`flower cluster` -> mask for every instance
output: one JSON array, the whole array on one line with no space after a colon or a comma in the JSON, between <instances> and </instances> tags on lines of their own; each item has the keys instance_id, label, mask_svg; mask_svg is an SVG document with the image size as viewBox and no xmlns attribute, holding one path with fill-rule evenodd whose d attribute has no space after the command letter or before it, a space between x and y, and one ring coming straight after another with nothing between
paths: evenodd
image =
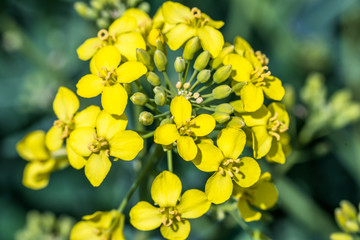
<instances>
[{"instance_id":1,"label":"flower cluster","mask_svg":"<svg viewBox=\"0 0 360 240\"><path fill-rule=\"evenodd\" d=\"M79 112L79 100L73 92L61 86L53 103L54 111L58 119L47 133L35 132L25 137L18 145L19 154L31 162L24 172L24 185L38 189L46 186L51 172L58 169L59 162L64 160L76 169L85 168L85 175L93 186L98 187L111 169L111 160L133 160L143 148L144 139L153 138L154 143L167 152L169 171L163 171L155 179L151 188L151 194L156 206L140 200L130 211L130 222L137 229L147 231L160 227L161 234L168 239L186 239L190 232L190 222L186 219L196 218L206 213L211 206L229 201L237 201L238 208L245 222L261 219L261 212L275 206L278 194L269 172L262 173L258 160L265 157L268 162L284 164L289 148L289 137L286 132L289 126L289 117L283 104L276 102L269 103L265 99L281 101L284 95L284 89L280 80L271 74L265 54L254 50L242 37L236 37L233 43L225 42L220 29L225 23L214 20L197 8L189 8L178 3L168 1L163 4L152 19L144 12L136 8L129 9L106 29L101 29L96 36L85 41L77 50L80 60L89 60L90 73L82 77L76 85L76 94L84 98L92 98L101 95L101 106L90 106ZM97 238L106 239L122 239L124 217L121 206L118 211L98 212L85 217L73 229L71 239ZM182 187L180 178L172 173L173 153L197 167L201 171L211 173L202 191L191 188L181 195ZM147 108L137 116L143 128L134 130L126 130L128 120L126 115L128 106L136 108ZM168 62L177 52L168 55L168 50L175 51L183 48L181 56L173 57L175 74L169 76ZM135 189L151 166L146 168L135 183ZM243 153L246 144L252 145L252 152ZM65 153L61 159L55 156L58 151ZM130 195L125 198L125 203L134 191L130 191ZM29 166L35 163L37 167Z\"/></svg>"},{"instance_id":2,"label":"flower cluster","mask_svg":"<svg viewBox=\"0 0 360 240\"><path fill-rule=\"evenodd\" d=\"M359 237L360 231L360 214L354 205L350 202L346 200L342 200L340 203L340 208L336 208L335 211L335 218L339 227L340 227L343 232L338 232L331 234L330 239L333 240L349 240L356 239ZM359 208L360 210L360 206L359 204Z\"/></svg>"}]
</instances>

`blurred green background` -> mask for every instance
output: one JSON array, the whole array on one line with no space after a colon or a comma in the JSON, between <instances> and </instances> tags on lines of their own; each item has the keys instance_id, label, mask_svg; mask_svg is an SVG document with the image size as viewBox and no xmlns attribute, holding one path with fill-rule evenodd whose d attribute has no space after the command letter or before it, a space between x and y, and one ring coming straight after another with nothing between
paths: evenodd
<instances>
[{"instance_id":1,"label":"blurred green background","mask_svg":"<svg viewBox=\"0 0 360 240\"><path fill-rule=\"evenodd\" d=\"M360 100L360 2L356 0L212 0L179 1L190 7L198 7L214 19L225 21L225 26L221 29L227 42L232 42L235 36L239 35L249 41L255 50L260 50L270 58L269 66L272 74L280 78L287 87L286 104L292 117L291 128L293 150L285 166L271 166L280 195L278 204L266 217L264 223L251 223L249 227L260 230L274 239L328 239L331 232L339 231L334 219L333 212L343 198L357 205L360 199L360 140L359 107L350 107ZM85 40L96 35L98 28L94 22L83 19L75 12L73 0L2 0L0 4L0 157L0 239L14 239L15 232L25 227L27 213L33 209L43 212L52 211L57 217L66 215L78 220L84 215L117 207L135 177L133 171L137 164L130 162L124 162L114 165L101 187L95 188L90 186L83 172L70 168L51 174L49 186L43 190L33 191L22 186L22 172L26 163L16 153L15 144L30 131L38 129L48 130L55 119L52 109L52 101L59 86L66 86L73 90L77 81L88 72L88 63L77 59L76 48ZM214 221L213 216L209 215L193 222L190 239L251 239L229 216L223 221ZM177 161L175 165L175 173L179 174L185 187L203 188L208 175L199 173L192 165ZM125 232L129 239L146 239L147 235L140 233L130 226L127 218ZM163 1L149 1L151 8L150 13L151 17ZM90 103L99 103L98 99L92 100L81 99L82 108ZM134 205L139 197L135 195L126 210ZM158 232L154 231L151 239L158 239ZM308 87L303 89L308 79ZM347 89L339 95L339 90Z\"/></svg>"}]
</instances>

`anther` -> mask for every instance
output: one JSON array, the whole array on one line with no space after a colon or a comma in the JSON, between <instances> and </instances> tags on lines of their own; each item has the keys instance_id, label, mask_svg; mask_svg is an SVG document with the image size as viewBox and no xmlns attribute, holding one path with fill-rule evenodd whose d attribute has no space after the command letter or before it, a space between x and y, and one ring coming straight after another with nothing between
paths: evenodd
<instances>
[{"instance_id":1,"label":"anther","mask_svg":"<svg viewBox=\"0 0 360 240\"><path fill-rule=\"evenodd\" d=\"M223 168L221 167L219 167L219 173L224 176L224 172L225 173Z\"/></svg>"},{"instance_id":2,"label":"anther","mask_svg":"<svg viewBox=\"0 0 360 240\"><path fill-rule=\"evenodd\" d=\"M278 114L276 111L273 117L268 120L271 121L275 121L277 119L278 115Z\"/></svg>"},{"instance_id":3,"label":"anther","mask_svg":"<svg viewBox=\"0 0 360 240\"><path fill-rule=\"evenodd\" d=\"M280 135L278 133L271 131L269 131L269 135L273 136L278 140L276 141L280 141Z\"/></svg>"},{"instance_id":4,"label":"anther","mask_svg":"<svg viewBox=\"0 0 360 240\"><path fill-rule=\"evenodd\" d=\"M236 171L234 172L237 173L239 172L239 168L237 167L232 167L232 170Z\"/></svg>"},{"instance_id":5,"label":"anther","mask_svg":"<svg viewBox=\"0 0 360 240\"><path fill-rule=\"evenodd\" d=\"M182 82L178 81L176 84L176 88L179 89L182 87Z\"/></svg>"},{"instance_id":6,"label":"anther","mask_svg":"<svg viewBox=\"0 0 360 240\"><path fill-rule=\"evenodd\" d=\"M226 170L226 171L230 177L234 177L233 173L229 170Z\"/></svg>"},{"instance_id":7,"label":"anther","mask_svg":"<svg viewBox=\"0 0 360 240\"><path fill-rule=\"evenodd\" d=\"M64 123L60 120L55 120L53 124L55 127L60 128L64 126Z\"/></svg>"},{"instance_id":8,"label":"anther","mask_svg":"<svg viewBox=\"0 0 360 240\"><path fill-rule=\"evenodd\" d=\"M199 104L203 102L203 98L202 97L198 97L196 100L196 103Z\"/></svg>"},{"instance_id":9,"label":"anther","mask_svg":"<svg viewBox=\"0 0 360 240\"><path fill-rule=\"evenodd\" d=\"M178 222L181 222L182 220L180 216L181 215L178 215L175 217Z\"/></svg>"},{"instance_id":10,"label":"anther","mask_svg":"<svg viewBox=\"0 0 360 240\"><path fill-rule=\"evenodd\" d=\"M159 208L159 212L161 213L165 212L165 207L161 207L163 208Z\"/></svg>"},{"instance_id":11,"label":"anther","mask_svg":"<svg viewBox=\"0 0 360 240\"><path fill-rule=\"evenodd\" d=\"M200 93L196 92L193 94L193 98L197 99L198 98L200 97Z\"/></svg>"},{"instance_id":12,"label":"anther","mask_svg":"<svg viewBox=\"0 0 360 240\"><path fill-rule=\"evenodd\" d=\"M195 7L191 9L191 14L196 18L201 18L201 10Z\"/></svg>"},{"instance_id":13,"label":"anther","mask_svg":"<svg viewBox=\"0 0 360 240\"><path fill-rule=\"evenodd\" d=\"M274 125L271 130L274 131L276 131L280 125L280 121L279 120L275 120L274 123Z\"/></svg>"},{"instance_id":14,"label":"anther","mask_svg":"<svg viewBox=\"0 0 360 240\"><path fill-rule=\"evenodd\" d=\"M99 39L103 41L107 39L109 35L107 30L105 29L101 29L98 33L97 35Z\"/></svg>"}]
</instances>

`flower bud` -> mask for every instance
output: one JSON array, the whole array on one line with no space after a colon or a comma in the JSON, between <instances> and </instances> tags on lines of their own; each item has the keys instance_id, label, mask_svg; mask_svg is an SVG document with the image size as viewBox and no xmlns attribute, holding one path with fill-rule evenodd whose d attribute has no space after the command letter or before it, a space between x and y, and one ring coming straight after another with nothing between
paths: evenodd
<instances>
[{"instance_id":1,"label":"flower bud","mask_svg":"<svg viewBox=\"0 0 360 240\"><path fill-rule=\"evenodd\" d=\"M234 115L228 123L227 123L226 127L230 127L234 128L239 129L243 128L245 125L245 123L242 118L235 116Z\"/></svg>"},{"instance_id":2,"label":"flower bud","mask_svg":"<svg viewBox=\"0 0 360 240\"><path fill-rule=\"evenodd\" d=\"M160 50L156 50L154 56L154 61L157 68L160 72L162 72L166 71L167 67L167 58L165 54L161 51Z\"/></svg>"},{"instance_id":3,"label":"flower bud","mask_svg":"<svg viewBox=\"0 0 360 240\"><path fill-rule=\"evenodd\" d=\"M203 70L208 64L211 56L212 55L208 52L210 51L205 50L207 51L204 51L200 54L199 55L196 59L194 65L194 69L198 70L199 71Z\"/></svg>"},{"instance_id":4,"label":"flower bud","mask_svg":"<svg viewBox=\"0 0 360 240\"><path fill-rule=\"evenodd\" d=\"M90 4L94 9L99 10L99 11L103 9L103 7L104 7L102 2L100 1L95 0L91 0L90 3Z\"/></svg>"},{"instance_id":5,"label":"flower bud","mask_svg":"<svg viewBox=\"0 0 360 240\"><path fill-rule=\"evenodd\" d=\"M210 79L211 75L211 71L208 69L204 69L200 71L197 76L197 80L201 83L205 83L206 82Z\"/></svg>"},{"instance_id":6,"label":"flower bud","mask_svg":"<svg viewBox=\"0 0 360 240\"><path fill-rule=\"evenodd\" d=\"M231 94L232 90L230 86L226 85L221 85L217 87L212 90L212 94L215 99L222 99L227 97Z\"/></svg>"},{"instance_id":7,"label":"flower bud","mask_svg":"<svg viewBox=\"0 0 360 240\"><path fill-rule=\"evenodd\" d=\"M96 21L97 26L102 29L107 28L109 24L108 20L103 18L98 18Z\"/></svg>"},{"instance_id":8,"label":"flower bud","mask_svg":"<svg viewBox=\"0 0 360 240\"><path fill-rule=\"evenodd\" d=\"M133 104L142 106L146 104L148 100L148 99L147 95L141 92L137 92L133 94L130 98L130 99L133 103Z\"/></svg>"},{"instance_id":9,"label":"flower bud","mask_svg":"<svg viewBox=\"0 0 360 240\"><path fill-rule=\"evenodd\" d=\"M158 39L157 41L156 39L156 48L161 51L166 55L167 55L167 49L165 44Z\"/></svg>"},{"instance_id":10,"label":"flower bud","mask_svg":"<svg viewBox=\"0 0 360 240\"><path fill-rule=\"evenodd\" d=\"M212 116L216 121L217 123L222 124L226 122L230 119L230 115L226 113L220 112L214 112L212 115Z\"/></svg>"},{"instance_id":11,"label":"flower bud","mask_svg":"<svg viewBox=\"0 0 360 240\"><path fill-rule=\"evenodd\" d=\"M154 46L155 47L157 46L157 42L155 41L159 40L160 40L160 41L163 45L165 41L164 38L164 37L160 30L160 29L153 28L148 35L147 39L150 45Z\"/></svg>"},{"instance_id":12,"label":"flower bud","mask_svg":"<svg viewBox=\"0 0 360 240\"><path fill-rule=\"evenodd\" d=\"M195 53L201 49L200 41L198 37L193 37L186 42L183 53L183 58L186 60L192 60L194 57Z\"/></svg>"},{"instance_id":13,"label":"flower bud","mask_svg":"<svg viewBox=\"0 0 360 240\"><path fill-rule=\"evenodd\" d=\"M87 6L85 3L81 2L76 2L74 5L74 7L77 13L84 18L89 19L95 19L97 18L97 14L95 10Z\"/></svg>"},{"instance_id":14,"label":"flower bud","mask_svg":"<svg viewBox=\"0 0 360 240\"><path fill-rule=\"evenodd\" d=\"M129 83L124 83L123 86L129 96L131 93L131 84Z\"/></svg>"},{"instance_id":15,"label":"flower bud","mask_svg":"<svg viewBox=\"0 0 360 240\"><path fill-rule=\"evenodd\" d=\"M234 50L234 46L232 45L229 46L222 49L222 50L216 58L212 60L210 64L212 68L216 69L222 65L223 60L225 57L227 55L233 52Z\"/></svg>"},{"instance_id":16,"label":"flower bud","mask_svg":"<svg viewBox=\"0 0 360 240\"><path fill-rule=\"evenodd\" d=\"M166 94L161 92L157 92L154 97L155 103L156 105L160 106L164 106L166 103Z\"/></svg>"},{"instance_id":17,"label":"flower bud","mask_svg":"<svg viewBox=\"0 0 360 240\"><path fill-rule=\"evenodd\" d=\"M175 71L178 73L182 73L185 69L186 63L185 65L185 60L180 57L177 57L174 63Z\"/></svg>"},{"instance_id":18,"label":"flower bud","mask_svg":"<svg viewBox=\"0 0 360 240\"><path fill-rule=\"evenodd\" d=\"M165 94L165 90L161 87L158 87L158 86L153 89L154 94L160 93Z\"/></svg>"},{"instance_id":19,"label":"flower bud","mask_svg":"<svg viewBox=\"0 0 360 240\"><path fill-rule=\"evenodd\" d=\"M217 70L214 74L213 77L214 82L218 83L219 84L223 82L229 78L232 72L232 66L230 65L225 65L227 66L223 66L218 69Z\"/></svg>"},{"instance_id":20,"label":"flower bud","mask_svg":"<svg viewBox=\"0 0 360 240\"><path fill-rule=\"evenodd\" d=\"M232 114L234 111L234 109L232 105L228 103L224 103L219 105L215 108L215 112L223 113Z\"/></svg>"},{"instance_id":21,"label":"flower bud","mask_svg":"<svg viewBox=\"0 0 360 240\"><path fill-rule=\"evenodd\" d=\"M148 72L147 75L147 81L153 86L159 86L161 83L161 81L159 77L156 73L152 72Z\"/></svg>"},{"instance_id":22,"label":"flower bud","mask_svg":"<svg viewBox=\"0 0 360 240\"><path fill-rule=\"evenodd\" d=\"M144 125L147 126L151 125L153 123L154 119L154 117L152 113L145 111L144 111L139 114L139 122Z\"/></svg>"},{"instance_id":23,"label":"flower bud","mask_svg":"<svg viewBox=\"0 0 360 240\"><path fill-rule=\"evenodd\" d=\"M150 55L146 50L138 48L137 50L136 48L136 53L137 61L138 61L144 64L149 70L149 71L153 71L154 70L154 66Z\"/></svg>"}]
</instances>

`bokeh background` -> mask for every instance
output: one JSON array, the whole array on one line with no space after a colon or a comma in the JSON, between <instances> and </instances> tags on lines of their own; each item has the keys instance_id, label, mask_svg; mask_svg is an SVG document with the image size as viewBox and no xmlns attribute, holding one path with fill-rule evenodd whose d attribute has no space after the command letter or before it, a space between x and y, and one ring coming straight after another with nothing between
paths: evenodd
<instances>
[{"instance_id":1,"label":"bokeh background","mask_svg":"<svg viewBox=\"0 0 360 240\"><path fill-rule=\"evenodd\" d=\"M360 82L360 1L354 0L190 0L180 2L190 7L198 7L214 19L226 21L222 30L226 41L232 42L235 36L240 35L251 43L254 49L260 50L269 57L272 74L280 78L286 86L287 94L284 101L291 116L292 152L284 166L270 166L280 194L277 206L267 214L263 222L248 224L252 229L259 229L272 239L329 239L330 232L339 231L334 219L334 210L342 199L346 199L357 205L360 199L360 126L359 122ZM88 63L77 59L76 48L86 39L96 35L98 28L94 21L88 21L78 15L74 8L75 0L2 0L0 4L0 205L0 239L14 239L19 230L26 228L26 218L38 219L36 213L28 214L32 209L42 213L53 212L45 219L61 218L65 215L76 221L84 215L117 207L135 177L133 169L137 167L136 163L121 163L113 167L101 187L93 189L82 172L69 168L52 174L48 188L36 191L25 188L22 184L22 172L26 163L16 153L15 144L30 131L38 129L48 130L55 118L52 109L52 101L59 86L65 86L73 90L77 81L88 72ZM218 221L210 214L201 219L193 221L190 239L250 239L249 235L227 216L224 221ZM199 175L194 167L177 160L174 171L182 178L185 187L203 188L207 175ZM148 235L140 233L130 226L127 218L125 232L129 239L158 239L158 231ZM141 195L147 199L149 194L145 184L133 198L126 210L127 212ZM151 5L150 13L151 17L163 1L153 0L147 2ZM82 108L91 103L99 103L98 99L92 100L81 99ZM37 237L32 239L53 239Z\"/></svg>"}]
</instances>

